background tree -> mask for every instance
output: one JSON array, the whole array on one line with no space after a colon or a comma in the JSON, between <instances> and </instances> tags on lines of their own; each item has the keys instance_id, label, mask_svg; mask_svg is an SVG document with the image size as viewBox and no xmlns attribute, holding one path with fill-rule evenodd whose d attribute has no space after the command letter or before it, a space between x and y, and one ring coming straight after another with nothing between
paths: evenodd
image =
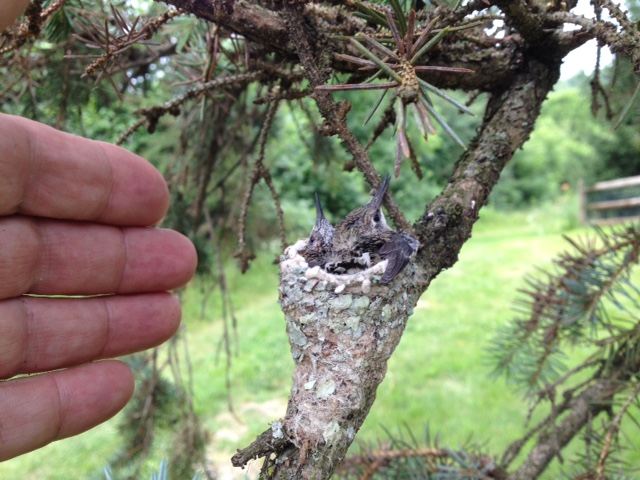
<instances>
[{"instance_id":1,"label":"background tree","mask_svg":"<svg viewBox=\"0 0 640 480\"><path fill-rule=\"evenodd\" d=\"M532 133L546 96L557 83L563 57L592 38L627 60L632 72L640 71L640 32L625 11L611 0L593 0L594 19L572 14L577 2L492 1L444 2L276 2L263 4L241 0L167 1L174 9L151 3L143 14L131 6L56 0L33 3L22 23L7 30L2 36L3 108L99 139L110 124L129 124L117 141L144 153L164 152L164 169L175 199L169 224L191 235L200 249L203 269L214 263L237 234L239 268L248 269L259 241L276 224L282 250L287 245L287 232L298 234L303 227L292 212L302 204L311 209L313 191L328 192L326 205L333 218L340 218L362 199L362 179L375 188L384 172L394 171L403 208L388 194L384 204L397 228L414 233L422 245L411 266L388 287L374 284L369 292L350 286L342 295L301 281L295 266L282 269L280 292L296 367L288 414L233 459L239 465L256 456L265 456L264 476L328 478L338 465L371 406L389 358L420 295L441 270L452 267L501 173ZM615 343L607 367L599 367L586 388L571 390L565 400L536 432L542 431L520 469L507 470L522 445L516 445L498 462L479 454L438 453L462 469L466 461L477 476L536 478L570 439L581 433L598 414L612 412L611 435L616 434L617 415L629 410L615 401L634 381L635 364L626 358L636 337L628 334L624 342ZM556 317L556 324L533 321L517 324L518 332L543 331L529 357L540 359L541 371L549 366L549 351L567 325ZM555 158L535 170L530 159L512 167L523 186L513 188L524 198L539 195L532 172L555 169ZM294 117L306 159L290 146L277 144L278 126L286 116ZM444 116L447 108L466 111L473 98L486 104L474 132L474 125ZM377 89L370 127L356 126L359 100ZM615 111L596 68L592 99ZM606 475L606 453L597 465L586 463L584 475ZM633 231L625 235L607 251L619 252L636 241ZM575 170L569 165L565 172L556 172L539 185L566 181ZM545 386L551 377L538 375L542 398L555 399L555 390ZM457 161L435 159L435 153L460 151ZM630 265L624 262L606 271L613 280ZM588 159L589 153L575 143L571 157ZM468 101L444 92L443 88L471 95ZM156 135L139 139L136 132L144 126ZM562 155L549 145L542 157ZM393 151L388 149L387 134L394 134ZM508 353L513 345L502 341L500 350ZM594 257L593 249L581 248L584 257ZM571 266L561 278L578 275ZM429 180L419 183L408 170ZM591 262L579 274L594 272ZM637 124L632 113L622 121ZM177 130L181 136L158 135ZM86 76L98 82L92 89ZM130 96L133 89L145 95Z\"/></svg>"}]
</instances>

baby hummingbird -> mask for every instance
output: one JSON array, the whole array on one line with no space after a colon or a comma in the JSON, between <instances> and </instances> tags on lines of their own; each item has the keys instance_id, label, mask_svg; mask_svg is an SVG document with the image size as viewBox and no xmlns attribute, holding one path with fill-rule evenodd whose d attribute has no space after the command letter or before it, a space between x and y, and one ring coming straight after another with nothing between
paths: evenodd
<instances>
[{"instance_id":1,"label":"baby hummingbird","mask_svg":"<svg viewBox=\"0 0 640 480\"><path fill-rule=\"evenodd\" d=\"M315 194L316 210L316 222L310 234L307 245L304 249L299 252L307 262L310 268L318 265L323 266L326 261L326 256L331 248L334 232L334 228L325 217L323 211L321 203L318 194Z\"/></svg>"},{"instance_id":2,"label":"baby hummingbird","mask_svg":"<svg viewBox=\"0 0 640 480\"><path fill-rule=\"evenodd\" d=\"M365 205L349 213L336 227L333 233L332 247L330 253L326 257L325 270L337 273L342 273L354 268L370 267L372 255L389 261L382 278L382 283L387 283L403 270L408 263L412 255L418 250L419 242L406 233L393 231L387 224L381 208L384 195L389 185L391 175L387 175L378 188L373 198Z\"/></svg>"},{"instance_id":3,"label":"baby hummingbird","mask_svg":"<svg viewBox=\"0 0 640 480\"><path fill-rule=\"evenodd\" d=\"M420 242L405 232L397 232L393 231L389 240L381 247L378 253L382 258L388 260L388 264L381 280L382 283L388 283L405 268L411 258L417 251Z\"/></svg>"}]
</instances>

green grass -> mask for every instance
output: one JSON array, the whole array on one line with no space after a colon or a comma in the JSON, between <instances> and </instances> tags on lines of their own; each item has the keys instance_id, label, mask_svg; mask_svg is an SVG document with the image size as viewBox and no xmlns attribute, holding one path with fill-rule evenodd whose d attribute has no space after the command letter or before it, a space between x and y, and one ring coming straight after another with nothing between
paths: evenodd
<instances>
[{"instance_id":1,"label":"green grass","mask_svg":"<svg viewBox=\"0 0 640 480\"><path fill-rule=\"evenodd\" d=\"M485 208L470 240L463 249L455 266L439 276L420 300L402 340L390 362L387 375L379 390L376 403L358 435L356 444L386 437L386 429L397 433L407 424L419 438L428 425L432 434L439 433L442 445L456 447L465 443L470 436L492 453L498 454L523 432L528 405L503 379L490 376L487 349L496 329L510 319L517 288L523 286L522 275L534 272L534 266L548 266L552 257L567 246L560 235L577 233L572 215L568 213L558 214L556 205L527 212L497 212ZM220 316L222 303L220 291L201 280L193 282L184 294L184 333L187 337L194 378L196 411L213 438L208 454L221 465L239 448L244 447L272 421L283 415L293 366L285 333L283 316L277 304L277 267L272 264L273 255L265 254L257 260L247 275L241 275L233 265L225 269L237 320L237 342L233 342L233 354L230 376L232 405L240 423L228 413L228 393L225 387L225 359L221 351L222 322ZM118 446L114 435L117 419L77 437L56 443L0 465L0 479L100 478L100 470ZM576 211L569 202L561 211Z\"/></svg>"}]
</instances>

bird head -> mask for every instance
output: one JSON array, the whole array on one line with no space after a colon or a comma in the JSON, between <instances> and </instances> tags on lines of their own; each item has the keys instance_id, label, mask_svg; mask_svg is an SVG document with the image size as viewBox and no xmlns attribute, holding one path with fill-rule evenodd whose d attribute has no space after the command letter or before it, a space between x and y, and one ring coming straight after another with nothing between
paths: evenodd
<instances>
[{"instance_id":1,"label":"bird head","mask_svg":"<svg viewBox=\"0 0 640 480\"><path fill-rule=\"evenodd\" d=\"M387 175L381 183L372 199L363 208L365 209L364 216L364 222L369 224L371 228L375 229L378 228L389 228L382 210L382 204L385 192L387 191L390 181L390 175Z\"/></svg>"},{"instance_id":2,"label":"bird head","mask_svg":"<svg viewBox=\"0 0 640 480\"><path fill-rule=\"evenodd\" d=\"M323 209L317 192L315 195L316 211L317 209L316 221L309 238L309 243L317 243L325 247L330 243L333 236L334 228L329 222L324 215Z\"/></svg>"}]
</instances>

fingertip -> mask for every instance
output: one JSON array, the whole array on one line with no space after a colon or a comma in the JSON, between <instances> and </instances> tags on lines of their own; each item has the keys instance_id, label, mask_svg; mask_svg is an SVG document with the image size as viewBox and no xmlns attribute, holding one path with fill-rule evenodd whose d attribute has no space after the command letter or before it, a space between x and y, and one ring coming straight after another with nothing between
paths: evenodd
<instances>
[{"instance_id":1,"label":"fingertip","mask_svg":"<svg viewBox=\"0 0 640 480\"><path fill-rule=\"evenodd\" d=\"M106 358L134 353L158 346L172 337L180 326L182 311L180 300L174 295L167 292L160 292L140 295L114 296L104 300L109 304L110 317L109 336L104 349L98 356L102 358Z\"/></svg>"},{"instance_id":2,"label":"fingertip","mask_svg":"<svg viewBox=\"0 0 640 480\"><path fill-rule=\"evenodd\" d=\"M82 433L111 418L125 406L134 393L134 378L130 368L122 362L114 360L97 362L59 371L13 380L0 384L0 409L3 413L0 448L0 462L42 447L51 442Z\"/></svg>"},{"instance_id":3,"label":"fingertip","mask_svg":"<svg viewBox=\"0 0 640 480\"><path fill-rule=\"evenodd\" d=\"M194 276L197 265L197 255L194 244L185 236L180 233L169 229L150 228L146 229L125 229L126 257L128 261L116 293L130 293L172 290L186 285Z\"/></svg>"},{"instance_id":4,"label":"fingertip","mask_svg":"<svg viewBox=\"0 0 640 480\"><path fill-rule=\"evenodd\" d=\"M118 360L105 360L73 368L60 373L68 375L57 381L60 397L61 413L61 421L57 436L54 440L57 440L80 434L108 420L124 408L133 395L135 388L135 381L133 373L128 365Z\"/></svg>"},{"instance_id":5,"label":"fingertip","mask_svg":"<svg viewBox=\"0 0 640 480\"><path fill-rule=\"evenodd\" d=\"M109 202L101 217L98 221L123 225L151 226L160 222L168 210L170 198L168 186L162 174L149 162L143 158L121 147L103 142L97 142L103 150L105 159L112 164L111 170L113 178L112 190ZM135 208L130 207L135 204Z\"/></svg>"},{"instance_id":6,"label":"fingertip","mask_svg":"<svg viewBox=\"0 0 640 480\"><path fill-rule=\"evenodd\" d=\"M176 334L180 326L182 318L182 304L180 298L176 295L171 293L167 293L168 313L169 322L168 323L167 334L161 343L167 340Z\"/></svg>"},{"instance_id":7,"label":"fingertip","mask_svg":"<svg viewBox=\"0 0 640 480\"><path fill-rule=\"evenodd\" d=\"M117 404L124 407L132 397L135 389L135 376L130 366L122 360L114 359L103 360L89 364L100 366L103 370L106 382L113 381L116 387L116 394L113 399L118 400Z\"/></svg>"},{"instance_id":8,"label":"fingertip","mask_svg":"<svg viewBox=\"0 0 640 480\"><path fill-rule=\"evenodd\" d=\"M163 323L157 330L156 340L153 345L144 348L149 348L157 346L174 336L180 326L182 318L182 306L180 298L175 294L168 292L161 292L156 294L159 298L156 308L158 315L162 317Z\"/></svg>"},{"instance_id":9,"label":"fingertip","mask_svg":"<svg viewBox=\"0 0 640 480\"><path fill-rule=\"evenodd\" d=\"M182 243L181 250L184 256L185 273L185 277L184 282L181 286L186 285L195 275L198 263L198 257L196 248L192 241L186 236L182 236Z\"/></svg>"}]
</instances>

